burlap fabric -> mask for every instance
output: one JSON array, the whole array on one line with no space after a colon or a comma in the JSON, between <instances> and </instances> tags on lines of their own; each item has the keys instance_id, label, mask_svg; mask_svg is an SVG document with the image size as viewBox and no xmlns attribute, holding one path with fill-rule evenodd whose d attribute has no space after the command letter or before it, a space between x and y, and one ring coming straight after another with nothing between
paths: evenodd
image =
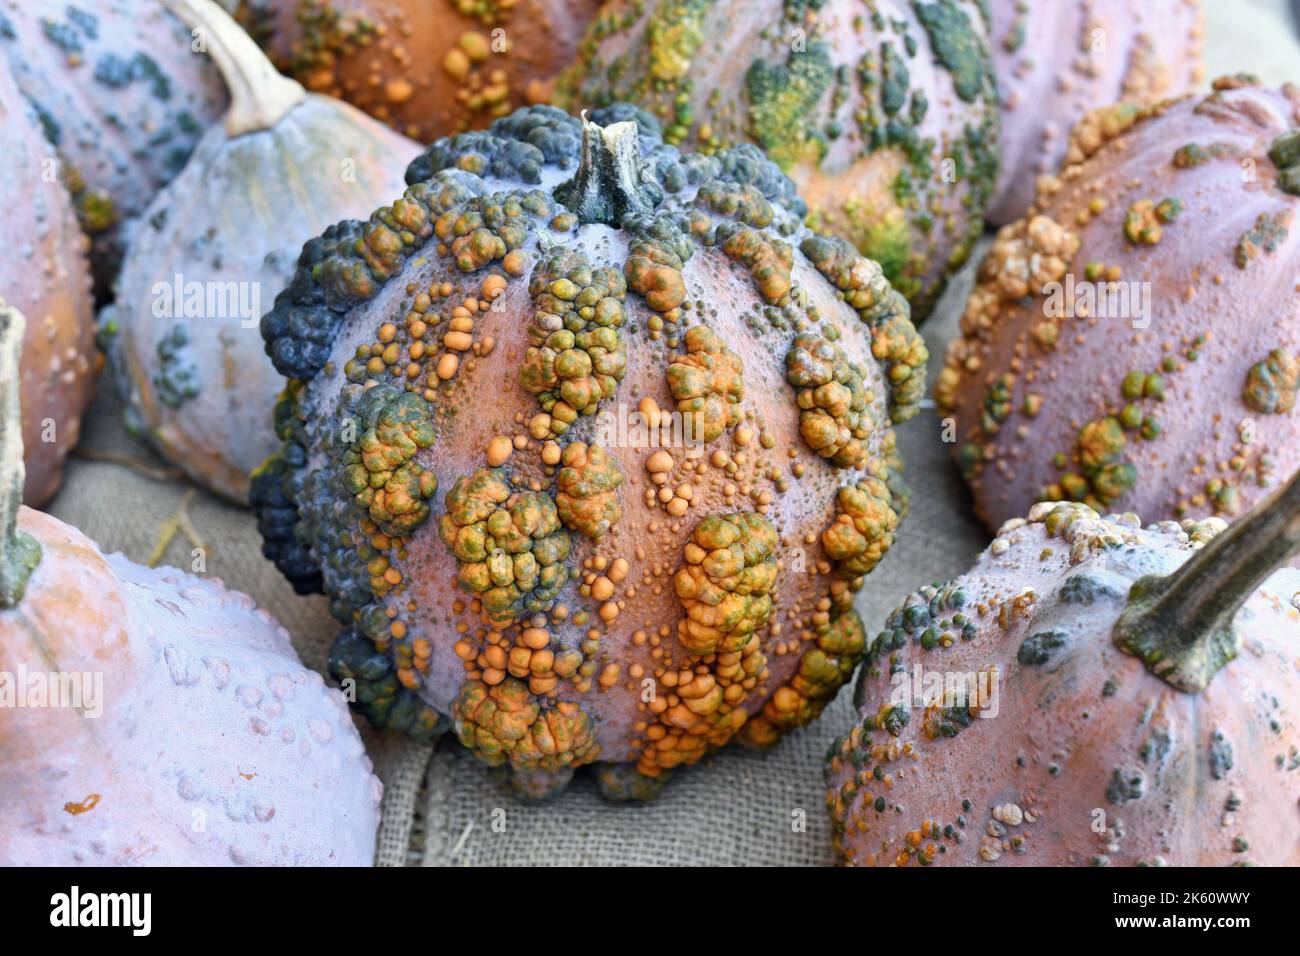
<instances>
[{"instance_id":1,"label":"burlap fabric","mask_svg":"<svg viewBox=\"0 0 1300 956\"><path fill-rule=\"evenodd\" d=\"M822 758L830 742L853 718L847 690L827 709L820 722L791 734L770 752L733 747L678 775L656 802L645 806L603 803L591 781L580 776L561 796L541 806L524 806L511 797L498 776L444 737L437 749L362 730L385 789L384 814L376 851L377 865L592 864L615 865L818 865L832 863L821 773ZM70 462L65 486L48 510L83 530L106 551L121 551L137 561L147 560L183 505L189 528L178 528L161 557L167 563L190 569L193 546L186 529L202 540L207 573L249 594L285 624L306 664L322 670L336 627L322 597L298 598L262 554L253 516L194 488L124 430L119 399L106 386L87 417L82 445ZM871 633L906 594L918 586L964 572L988 538L969 516L969 503L932 413L925 412L899 430L912 496L911 512L886 560L870 575L857 605ZM1300 45L1293 39L1284 0L1206 0L1208 75L1248 70L1271 82L1300 78ZM957 279L923 330L933 356L940 357L955 330L973 270L969 268Z\"/></svg>"}]
</instances>

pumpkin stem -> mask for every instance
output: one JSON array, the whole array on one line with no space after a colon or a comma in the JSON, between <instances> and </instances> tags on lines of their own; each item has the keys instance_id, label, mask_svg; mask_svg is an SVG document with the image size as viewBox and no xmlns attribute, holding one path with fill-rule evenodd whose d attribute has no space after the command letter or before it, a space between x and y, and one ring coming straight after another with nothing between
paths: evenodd
<instances>
[{"instance_id":1,"label":"pumpkin stem","mask_svg":"<svg viewBox=\"0 0 1300 956\"><path fill-rule=\"evenodd\" d=\"M1152 672L1177 689L1197 693L1205 688L1218 670L1238 654L1239 640L1232 623L1237 611L1271 573L1300 550L1300 474L1296 475L1257 507L1208 542L1177 570L1166 576L1146 576L1136 581L1130 590L1128 604L1114 628L1114 640L1121 650L1141 658Z\"/></svg>"},{"instance_id":2,"label":"pumpkin stem","mask_svg":"<svg viewBox=\"0 0 1300 956\"><path fill-rule=\"evenodd\" d=\"M36 539L18 529L17 522L25 478L20 402L19 362L26 323L24 315L0 299L0 608L13 609L22 598L28 579L41 558L41 549Z\"/></svg>"},{"instance_id":3,"label":"pumpkin stem","mask_svg":"<svg viewBox=\"0 0 1300 956\"><path fill-rule=\"evenodd\" d=\"M248 133L270 130L305 97L305 91L299 83L280 74L244 30L212 0L163 0L173 13L194 31L195 39L204 45L195 47L196 52L205 50L217 65L230 94L230 105L224 120L225 129L232 138Z\"/></svg>"},{"instance_id":4,"label":"pumpkin stem","mask_svg":"<svg viewBox=\"0 0 1300 956\"><path fill-rule=\"evenodd\" d=\"M636 123L630 121L614 123L605 128L588 121L584 111L582 153L578 170L573 179L556 187L553 195L585 223L602 223L619 227L630 214L649 214L653 209L654 203L641 179L641 161Z\"/></svg>"}]
</instances>

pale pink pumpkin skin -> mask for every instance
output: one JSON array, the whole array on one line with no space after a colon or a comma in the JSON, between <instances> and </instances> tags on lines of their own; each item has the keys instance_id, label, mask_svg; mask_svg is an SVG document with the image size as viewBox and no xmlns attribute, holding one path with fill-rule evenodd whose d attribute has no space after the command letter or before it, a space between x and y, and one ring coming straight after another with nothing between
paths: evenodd
<instances>
[{"instance_id":1,"label":"pale pink pumpkin skin","mask_svg":"<svg viewBox=\"0 0 1300 956\"><path fill-rule=\"evenodd\" d=\"M858 679L864 721L888 709L895 688L890 665L951 673L998 669L997 716L975 717L952 738L926 736L924 710L913 706L910 721L896 737L882 729L840 737L827 766L828 802L842 859L853 865L915 865L923 855L933 864L971 866L1166 865L1300 865L1300 722L1300 571L1279 569L1249 598L1234 620L1242 648L1199 695L1175 690L1115 646L1111 633L1133 581L1146 574L1168 574L1191 556L1194 545L1223 528L1222 521L1162 523L1144 528L1132 513L1103 520L1081 504L1044 503L1005 526L971 571L953 581L967 596L963 611L978 625L972 638L926 652L908 637L899 651L873 651ZM1043 664L1025 665L1017 658L1024 640L1048 629L1063 631L1067 640ZM1062 600L1062 584L1081 577L1094 579L1089 602ZM1141 787L1113 785L1117 769L1127 782L1140 775ZM856 769L850 758L866 750L874 755ZM877 796L885 798L885 812L875 810ZM962 841L943 834L949 824ZM873 779L878 764L886 779Z\"/></svg>"},{"instance_id":2,"label":"pale pink pumpkin skin","mask_svg":"<svg viewBox=\"0 0 1300 956\"><path fill-rule=\"evenodd\" d=\"M382 791L341 695L300 663L282 626L244 594L171 568L148 569L117 555L104 555L79 531L45 514L22 508L18 528L38 539L44 553L16 609L0 611L0 673L92 672L102 675L102 715L93 719L67 707L0 709L0 865L370 865Z\"/></svg>"},{"instance_id":3,"label":"pale pink pumpkin skin","mask_svg":"<svg viewBox=\"0 0 1300 956\"><path fill-rule=\"evenodd\" d=\"M160 451L198 482L230 500L247 502L249 473L279 446L268 426L283 381L265 353L257 322L292 276L303 244L340 219L364 215L404 191L403 169L419 150L419 146L345 103L312 93L270 128L231 137L220 123L209 128L183 172L154 198L134 236L118 284L115 312L122 333L114 352L135 421ZM197 394L173 404L160 397L160 379L166 375L158 345L179 326L190 339L184 351L197 370ZM186 287L196 283L206 297L197 313L173 293L178 275ZM239 290L239 307L209 311L207 293L230 288ZM217 303L236 302L222 295Z\"/></svg>"},{"instance_id":4,"label":"pale pink pumpkin skin","mask_svg":"<svg viewBox=\"0 0 1300 956\"><path fill-rule=\"evenodd\" d=\"M1101 509L1134 511L1155 520L1216 512L1227 518L1245 511L1300 467L1299 412L1281 407L1267 412L1248 403L1244 390L1252 370L1276 349L1300 357L1300 199L1278 188L1278 169L1267 154L1278 137L1300 125L1300 89L1289 85L1277 90L1226 80L1215 92L1170 102L1116 135L1133 117L1121 108L1099 112L1076 130L1072 164L1047 181L1027 219L1002 229L985 260L934 391L941 418L953 428L952 447L968 476L977 513L992 530L1044 497L1071 497L1062 480L1081 471L1077 442L1083 426L1121 413L1130 400L1122 390L1129 372L1162 375L1165 399L1137 401L1140 410L1157 421L1161 432L1150 440L1129 429L1121 456L1136 469L1133 485L1107 501L1086 490ZM1111 271L1133 293L1149 289L1150 327L1135 328L1141 317L1049 317L1049 282L1087 284L1090 263ZM1137 202L1181 201L1181 214L1162 224L1155 244L1130 241L1124 223ZM987 414L1001 381L1012 383L1001 421L990 423ZM1216 152L1198 165L1175 165L1176 152L1192 145Z\"/></svg>"},{"instance_id":5,"label":"pale pink pumpkin skin","mask_svg":"<svg viewBox=\"0 0 1300 956\"><path fill-rule=\"evenodd\" d=\"M991 50L1003 109L1001 138L1002 164L998 184L987 212L988 222L1000 227L1022 216L1034 198L1036 178L1056 172L1065 157L1071 128L1090 110L1121 100L1146 103L1192 91L1202 80L1203 15L1198 0L1052 0L1048 2L993 0Z\"/></svg>"},{"instance_id":6,"label":"pale pink pumpkin skin","mask_svg":"<svg viewBox=\"0 0 1300 956\"><path fill-rule=\"evenodd\" d=\"M26 328L20 362L23 439L26 451L26 480L22 497L31 506L42 506L60 486L64 459L78 440L81 414L92 396L99 362L95 348L91 279L86 254L87 242L80 230L61 177L62 169L55 151L42 134L34 114L4 68L0 70L0 244L0 299L25 314Z\"/></svg>"}]
</instances>

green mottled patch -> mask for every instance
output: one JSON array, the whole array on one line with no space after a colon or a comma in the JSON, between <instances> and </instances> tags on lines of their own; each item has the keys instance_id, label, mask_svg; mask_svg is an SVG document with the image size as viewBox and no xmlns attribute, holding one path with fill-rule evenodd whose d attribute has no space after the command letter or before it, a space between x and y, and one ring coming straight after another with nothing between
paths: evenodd
<instances>
[{"instance_id":1,"label":"green mottled patch","mask_svg":"<svg viewBox=\"0 0 1300 956\"><path fill-rule=\"evenodd\" d=\"M439 520L439 536L459 562L458 579L463 588L478 595L489 622L506 627L524 615L548 611L570 575L566 564L572 542L561 524L553 499L548 494L529 492L514 493L503 471L481 469L458 479L445 498L445 512Z\"/></svg>"},{"instance_id":2,"label":"green mottled patch","mask_svg":"<svg viewBox=\"0 0 1300 956\"><path fill-rule=\"evenodd\" d=\"M1240 510L1240 497L1237 487L1231 483L1218 478L1212 478L1204 484L1204 494L1210 501L1214 511L1217 514L1235 515Z\"/></svg>"},{"instance_id":3,"label":"green mottled patch","mask_svg":"<svg viewBox=\"0 0 1300 956\"><path fill-rule=\"evenodd\" d=\"M0 608L10 609L16 607L25 592L26 585L32 573L41 560L42 550L38 541L27 533L15 530L12 537L0 547Z\"/></svg>"},{"instance_id":4,"label":"green mottled patch","mask_svg":"<svg viewBox=\"0 0 1300 956\"><path fill-rule=\"evenodd\" d=\"M971 704L959 704L937 709L926 714L925 725L926 733L931 739L948 738L955 737L963 729L969 726L974 719L971 712Z\"/></svg>"},{"instance_id":5,"label":"green mottled patch","mask_svg":"<svg viewBox=\"0 0 1300 956\"><path fill-rule=\"evenodd\" d=\"M579 415L593 415L601 401L613 396L626 371L626 343L621 332L626 318L623 302L627 288L623 274L615 267L593 268L583 252L558 247L535 267L529 287L534 309L528 328L529 344L519 373L522 386L537 397L541 408L550 415L553 435L566 431Z\"/></svg>"},{"instance_id":6,"label":"green mottled patch","mask_svg":"<svg viewBox=\"0 0 1300 956\"><path fill-rule=\"evenodd\" d=\"M159 365L152 381L159 401L171 408L177 408L186 401L198 395L200 386L199 372L190 349L191 338L188 328L178 323L158 342L157 350Z\"/></svg>"},{"instance_id":7,"label":"green mottled patch","mask_svg":"<svg viewBox=\"0 0 1300 956\"><path fill-rule=\"evenodd\" d=\"M1012 406L1012 393L1015 382L1014 375L1004 374L988 388L982 405L981 428L986 435L992 436L998 432L1001 424L1009 416Z\"/></svg>"},{"instance_id":8,"label":"green mottled patch","mask_svg":"<svg viewBox=\"0 0 1300 956\"><path fill-rule=\"evenodd\" d=\"M1122 383L1121 390L1124 397L1128 399L1137 399L1142 397L1144 384L1146 377L1141 371L1134 370L1127 373Z\"/></svg>"},{"instance_id":9,"label":"green mottled patch","mask_svg":"<svg viewBox=\"0 0 1300 956\"><path fill-rule=\"evenodd\" d=\"M1047 501L1065 499L1084 502L1100 511L1132 489L1137 481L1137 468L1123 456L1128 442L1122 417L1109 416L1086 423L1077 433L1074 452L1081 474L1067 473L1062 475L1058 483L1040 492L1040 497ZM1063 467L1066 462L1063 456L1057 458L1057 467Z\"/></svg>"},{"instance_id":10,"label":"green mottled patch","mask_svg":"<svg viewBox=\"0 0 1300 956\"><path fill-rule=\"evenodd\" d=\"M811 449L837 467L859 467L866 460L868 449L865 441L874 427L868 411L868 397L861 369L850 364L843 350L828 339L811 332L797 334L785 358L786 380L797 389L796 403L800 409L800 434Z\"/></svg>"},{"instance_id":11,"label":"green mottled patch","mask_svg":"<svg viewBox=\"0 0 1300 956\"><path fill-rule=\"evenodd\" d=\"M394 536L407 536L423 524L430 512L428 501L437 489L436 477L413 460L419 450L430 447L436 439L429 405L415 393L402 391L386 384L379 384L366 392L359 403L358 410L363 430L343 456L342 485L353 495L356 502L385 533Z\"/></svg>"},{"instance_id":12,"label":"green mottled patch","mask_svg":"<svg viewBox=\"0 0 1300 956\"><path fill-rule=\"evenodd\" d=\"M714 0L674 0L657 5L647 24L647 40L649 56L649 74L655 81L676 82L687 76L693 57L704 39L704 20Z\"/></svg>"},{"instance_id":13,"label":"green mottled patch","mask_svg":"<svg viewBox=\"0 0 1300 956\"><path fill-rule=\"evenodd\" d=\"M1085 424L1080 430L1077 437L1077 448L1080 465L1086 471L1092 471L1111 463L1123 452L1127 443L1120 423L1112 416Z\"/></svg>"},{"instance_id":14,"label":"green mottled patch","mask_svg":"<svg viewBox=\"0 0 1300 956\"><path fill-rule=\"evenodd\" d=\"M1140 199L1131 204L1126 213L1123 228L1124 235L1131 244L1157 245L1162 237L1162 223L1167 223L1176 218L1181 209L1181 203L1174 199L1166 199L1157 204L1151 199Z\"/></svg>"},{"instance_id":15,"label":"green mottled patch","mask_svg":"<svg viewBox=\"0 0 1300 956\"><path fill-rule=\"evenodd\" d=\"M1212 160L1230 155L1232 151L1228 144L1220 143L1213 143L1207 146L1196 143L1189 143L1175 150L1172 161L1173 165L1177 168L1183 169L1194 168Z\"/></svg>"},{"instance_id":16,"label":"green mottled patch","mask_svg":"<svg viewBox=\"0 0 1300 956\"><path fill-rule=\"evenodd\" d=\"M891 116L897 114L903 107L906 101L910 82L910 77L905 61L898 53L893 43L887 41L881 45L881 57L882 73L881 100L884 111Z\"/></svg>"},{"instance_id":17,"label":"green mottled patch","mask_svg":"<svg viewBox=\"0 0 1300 956\"><path fill-rule=\"evenodd\" d=\"M987 52L985 46L976 33L969 19L953 0L939 0L930 4L917 3L915 7L917 15L930 37L936 56L951 73L957 95L966 102L974 102L982 93L988 73Z\"/></svg>"},{"instance_id":18,"label":"green mottled patch","mask_svg":"<svg viewBox=\"0 0 1300 956\"><path fill-rule=\"evenodd\" d=\"M1268 153L1269 157L1278 168L1278 187L1290 195L1300 196L1300 127L1279 136L1272 144Z\"/></svg>"},{"instance_id":19,"label":"green mottled patch","mask_svg":"<svg viewBox=\"0 0 1300 956\"><path fill-rule=\"evenodd\" d=\"M834 79L834 69L825 45L819 42L809 43L806 53L792 52L784 65L758 60L751 65L746 77L751 135L783 169L789 169L801 161L820 162L827 148L823 137L810 127L808 118Z\"/></svg>"},{"instance_id":20,"label":"green mottled patch","mask_svg":"<svg viewBox=\"0 0 1300 956\"><path fill-rule=\"evenodd\" d=\"M1064 631L1047 631L1034 634L1024 640L1017 652L1017 661L1024 666L1040 666L1047 663L1055 656L1056 652L1066 644L1068 636Z\"/></svg>"},{"instance_id":21,"label":"green mottled patch","mask_svg":"<svg viewBox=\"0 0 1300 956\"><path fill-rule=\"evenodd\" d=\"M1242 400L1249 408L1264 414L1288 413L1295 407L1297 391L1300 387L1300 364L1295 357L1279 348L1269 353L1268 357L1252 366L1248 371L1242 392Z\"/></svg>"},{"instance_id":22,"label":"green mottled patch","mask_svg":"<svg viewBox=\"0 0 1300 956\"><path fill-rule=\"evenodd\" d=\"M898 737L910 721L910 713L906 707L896 706L890 708L879 720L879 726L893 736ZM883 811L883 798L879 798L877 802L877 809Z\"/></svg>"},{"instance_id":23,"label":"green mottled patch","mask_svg":"<svg viewBox=\"0 0 1300 956\"><path fill-rule=\"evenodd\" d=\"M1259 216L1254 226L1239 240L1234 253L1234 261L1238 268L1245 269L1256 259L1262 255L1275 253L1286 240L1293 220L1293 212L1289 209L1276 212L1271 216L1265 212Z\"/></svg>"},{"instance_id":24,"label":"green mottled patch","mask_svg":"<svg viewBox=\"0 0 1300 956\"><path fill-rule=\"evenodd\" d=\"M118 211L112 199L102 191L85 189L75 197L76 213L83 228L88 234L93 235L106 231L118 221Z\"/></svg>"},{"instance_id":25,"label":"green mottled patch","mask_svg":"<svg viewBox=\"0 0 1300 956\"><path fill-rule=\"evenodd\" d=\"M1183 211L1183 204L1181 200L1174 197L1164 199L1156 205L1155 213L1157 218L1163 223L1171 223L1175 221Z\"/></svg>"},{"instance_id":26,"label":"green mottled patch","mask_svg":"<svg viewBox=\"0 0 1300 956\"><path fill-rule=\"evenodd\" d=\"M913 234L904 210L896 206L883 211L866 203L859 196L851 196L844 201L843 212L847 226L842 232L864 256L879 263L885 276L898 291L908 298L920 291L920 282L914 278L907 278L913 259ZM822 228L815 213L810 219L810 226L815 229Z\"/></svg>"}]
</instances>

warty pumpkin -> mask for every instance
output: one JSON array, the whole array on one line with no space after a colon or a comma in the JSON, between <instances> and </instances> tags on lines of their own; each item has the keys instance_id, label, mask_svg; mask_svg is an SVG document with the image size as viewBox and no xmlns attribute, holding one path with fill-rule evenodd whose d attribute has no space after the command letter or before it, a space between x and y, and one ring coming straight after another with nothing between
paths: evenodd
<instances>
[{"instance_id":1,"label":"warty pumpkin","mask_svg":"<svg viewBox=\"0 0 1300 956\"><path fill-rule=\"evenodd\" d=\"M268 52L279 69L311 90L342 98L422 143L453 133L480 128L521 106L548 101L555 76L571 60L585 25L599 6L599 0L238 0L236 16Z\"/></svg>"},{"instance_id":2,"label":"warty pumpkin","mask_svg":"<svg viewBox=\"0 0 1300 956\"><path fill-rule=\"evenodd\" d=\"M1027 511L1036 500L1077 500L1104 509L1134 510L1155 520L1211 512L1228 517L1243 512L1300 466L1300 412L1295 411L1300 359L1300 87L1269 89L1237 76L1216 81L1212 92L1141 109L1126 103L1094 113L1075 130L1068 167L1041 183L1038 199L1025 219L1001 229L984 261L934 392L979 513L991 528Z\"/></svg>"},{"instance_id":3,"label":"warty pumpkin","mask_svg":"<svg viewBox=\"0 0 1300 956\"><path fill-rule=\"evenodd\" d=\"M81 415L91 397L99 362L94 343L93 307L86 243L59 175L60 165L52 146L44 137L33 112L4 69L0 69L0 238L0 305L7 303L29 315L20 371L24 399L23 440L28 450L24 499L33 507L45 503L59 487L64 459L78 441Z\"/></svg>"},{"instance_id":4,"label":"warty pumpkin","mask_svg":"<svg viewBox=\"0 0 1300 956\"><path fill-rule=\"evenodd\" d=\"M1001 170L987 213L988 222L1000 227L1023 216L1034 198L1037 178L1057 172L1066 156L1071 129L1092 109L1122 101L1145 105L1190 92L1202 83L1203 16L1199 0L993 0L991 49L1001 104Z\"/></svg>"},{"instance_id":5,"label":"warty pumpkin","mask_svg":"<svg viewBox=\"0 0 1300 956\"><path fill-rule=\"evenodd\" d=\"M277 445L265 428L282 383L264 351L257 323L291 276L303 242L342 218L361 215L404 188L400 169L420 148L347 104L319 94L305 93L299 84L279 75L238 26L209 0L168 0L185 21L206 32L209 52L222 68L233 97L224 121L206 132L185 169L152 201L128 251L109 325L118 335L110 349L128 395L131 423L199 483L233 500L247 501L248 475Z\"/></svg>"},{"instance_id":6,"label":"warty pumpkin","mask_svg":"<svg viewBox=\"0 0 1300 956\"><path fill-rule=\"evenodd\" d=\"M942 585L918 589L886 621L858 678L859 721L827 754L826 777L835 844L845 862L858 865L1141 866L1300 865L1300 571L1276 568L1300 549L1300 477L1294 477L1250 514L1227 527L1221 518L1143 525L1132 512L1103 518L1086 505L1070 502L1039 503L1023 518L1007 522L970 572Z\"/></svg>"},{"instance_id":7,"label":"warty pumpkin","mask_svg":"<svg viewBox=\"0 0 1300 956\"><path fill-rule=\"evenodd\" d=\"M122 257L131 220L141 213L161 186L181 170L203 131L221 114L227 100L220 79L206 58L193 52L190 32L157 0L98 0L94 3L63 0L0 0L0 64L6 63L19 87L34 104L46 133L65 161L64 177L74 197L80 222L93 242L92 259L98 296L108 298Z\"/></svg>"},{"instance_id":8,"label":"warty pumpkin","mask_svg":"<svg viewBox=\"0 0 1300 956\"><path fill-rule=\"evenodd\" d=\"M463 743L489 764L507 766L520 793L539 797L563 785L579 766L595 763L603 791L618 799L652 795L672 771L737 738L762 746L815 717L849 675L864 645L852 595L890 546L906 506L892 424L912 416L924 387L925 347L879 267L841 240L810 234L793 184L751 144L694 155L663 143L656 119L620 104L594 112L588 124L548 106L525 108L488 129L435 142L409 169L406 195L363 222L344 222L305 246L296 278L262 322L270 353L290 382L276 418L284 448L254 475L252 494L268 554L302 591L325 590L344 629L330 658L334 676L355 685L359 706L375 723L428 736L448 718Z\"/></svg>"},{"instance_id":9,"label":"warty pumpkin","mask_svg":"<svg viewBox=\"0 0 1300 956\"><path fill-rule=\"evenodd\" d=\"M372 858L382 792L342 696L299 662L285 630L246 596L172 568L147 568L101 551L75 528L18 503L23 480L17 364L24 319L16 309L0 308L0 865L368 865Z\"/></svg>"},{"instance_id":10,"label":"warty pumpkin","mask_svg":"<svg viewBox=\"0 0 1300 956\"><path fill-rule=\"evenodd\" d=\"M997 175L998 118L983 6L972 0L886 0L868 5L852 0L746 0L742 3L720 0L618 0L605 4L581 45L577 63L560 77L556 103L573 110L626 99L645 107L663 122L666 140L708 153L747 140L758 144L792 177L809 206L811 227L844 237L883 266L887 279L911 301L914 317L924 318L941 292L945 277L964 262L983 228L984 209Z\"/></svg>"}]
</instances>

